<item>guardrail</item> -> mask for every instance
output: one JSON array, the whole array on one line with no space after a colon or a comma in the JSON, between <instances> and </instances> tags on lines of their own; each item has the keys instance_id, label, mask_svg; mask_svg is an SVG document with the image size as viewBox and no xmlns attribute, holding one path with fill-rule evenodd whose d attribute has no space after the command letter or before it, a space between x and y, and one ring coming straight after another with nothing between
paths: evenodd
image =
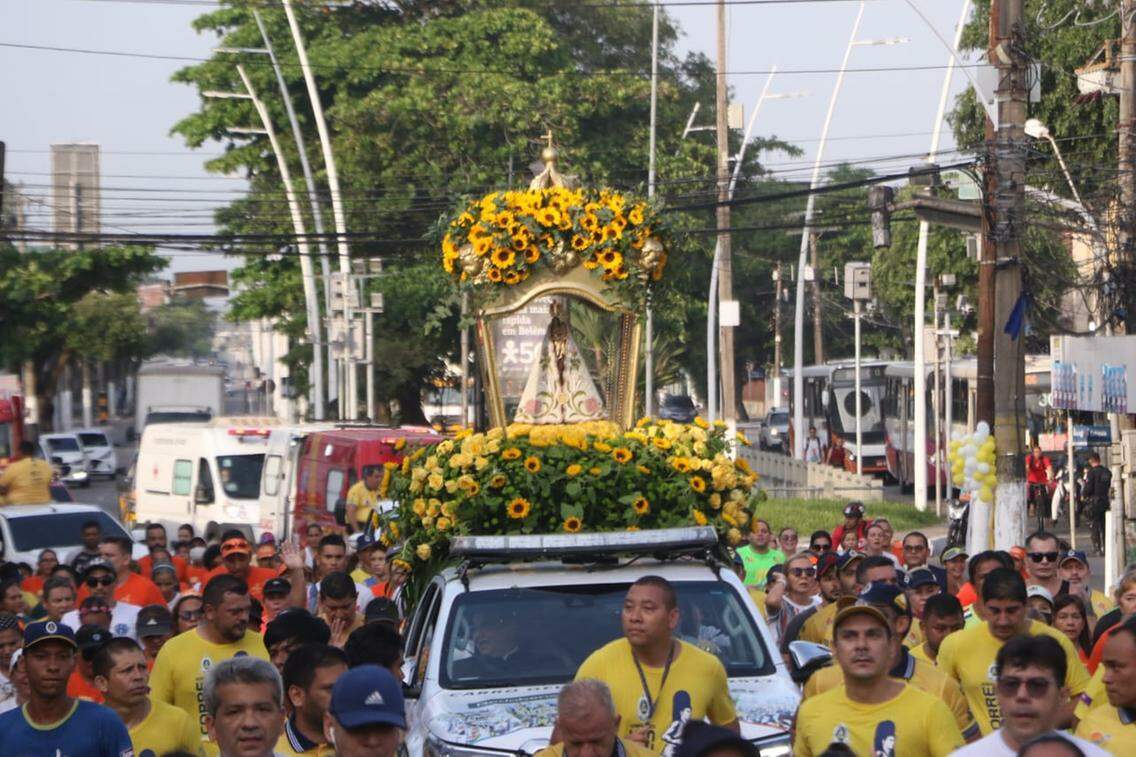
<instances>
[{"instance_id":1,"label":"guardrail","mask_svg":"<svg viewBox=\"0 0 1136 757\"><path fill-rule=\"evenodd\" d=\"M845 470L821 464L804 462L779 453L762 451L752 447L743 447L739 453L761 478L760 486L772 496L786 496L810 499L825 498L852 498L867 502L883 501L882 481L873 477L858 475Z\"/></svg>"}]
</instances>

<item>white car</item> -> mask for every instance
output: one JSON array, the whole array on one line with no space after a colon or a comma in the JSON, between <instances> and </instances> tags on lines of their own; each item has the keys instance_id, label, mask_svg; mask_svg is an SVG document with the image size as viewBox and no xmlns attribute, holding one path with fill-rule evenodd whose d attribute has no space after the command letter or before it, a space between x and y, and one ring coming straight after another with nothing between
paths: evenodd
<instances>
[{"instance_id":1,"label":"white car","mask_svg":"<svg viewBox=\"0 0 1136 757\"><path fill-rule=\"evenodd\" d=\"M11 505L0 508L0 559L11 562L24 562L35 567L40 551L47 548L55 550L60 561L65 563L71 554L81 547L81 530L84 523L94 521L100 524L103 535L124 536L129 538L130 534L113 518L96 505L66 503L37 505ZM133 546L133 558L138 559L149 553L144 545L135 542Z\"/></svg>"},{"instance_id":2,"label":"white car","mask_svg":"<svg viewBox=\"0 0 1136 757\"><path fill-rule=\"evenodd\" d=\"M39 442L44 456L48 461L66 466L66 471L62 477L63 484L86 487L90 485L89 466L89 460L79 436L74 433L54 433L40 435Z\"/></svg>"},{"instance_id":3,"label":"white car","mask_svg":"<svg viewBox=\"0 0 1136 757\"><path fill-rule=\"evenodd\" d=\"M454 757L533 754L548 744L556 714L556 696L589 654L622 634L620 619L624 597L631 583L646 575L662 575L676 587L680 610L679 637L718 655L726 668L743 735L760 748L762 756L790 754L790 729L800 695L786 670L769 631L740 579L708 551L718 540L712 528L680 528L631 533L455 537L452 550L466 561L435 576L419 599L407 630L404 675L407 686L408 746L409 754ZM509 665L488 665L474 658L474 639L488 628L514 636L503 644L516 646ZM526 552L537 561L523 562Z\"/></svg>"},{"instance_id":4,"label":"white car","mask_svg":"<svg viewBox=\"0 0 1136 757\"><path fill-rule=\"evenodd\" d=\"M73 432L79 439L84 452L87 456L88 464L87 470L90 475L99 475L114 479L118 472L118 464L116 452L112 441L106 430L97 428L80 428Z\"/></svg>"}]
</instances>

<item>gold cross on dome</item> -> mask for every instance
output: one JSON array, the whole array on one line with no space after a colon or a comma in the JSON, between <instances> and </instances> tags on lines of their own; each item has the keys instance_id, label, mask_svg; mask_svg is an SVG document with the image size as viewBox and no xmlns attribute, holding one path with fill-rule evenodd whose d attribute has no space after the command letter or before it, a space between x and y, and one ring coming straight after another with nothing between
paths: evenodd
<instances>
[{"instance_id":1,"label":"gold cross on dome","mask_svg":"<svg viewBox=\"0 0 1136 757\"><path fill-rule=\"evenodd\" d=\"M546 140L548 148L553 148L553 134L551 128L549 128L548 132L542 136L542 139Z\"/></svg>"}]
</instances>

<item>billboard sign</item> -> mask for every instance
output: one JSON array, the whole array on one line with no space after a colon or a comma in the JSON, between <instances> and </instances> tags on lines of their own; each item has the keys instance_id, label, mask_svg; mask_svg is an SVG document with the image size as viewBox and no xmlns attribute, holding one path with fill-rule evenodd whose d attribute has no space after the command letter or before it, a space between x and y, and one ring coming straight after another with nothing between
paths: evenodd
<instances>
[{"instance_id":1,"label":"billboard sign","mask_svg":"<svg viewBox=\"0 0 1136 757\"><path fill-rule=\"evenodd\" d=\"M1103 336L1085 337L1053 336L1051 340L1051 401L1054 408L1083 411L1127 414L1130 407L1136 412L1136 387L1130 377L1136 378L1136 336Z\"/></svg>"}]
</instances>

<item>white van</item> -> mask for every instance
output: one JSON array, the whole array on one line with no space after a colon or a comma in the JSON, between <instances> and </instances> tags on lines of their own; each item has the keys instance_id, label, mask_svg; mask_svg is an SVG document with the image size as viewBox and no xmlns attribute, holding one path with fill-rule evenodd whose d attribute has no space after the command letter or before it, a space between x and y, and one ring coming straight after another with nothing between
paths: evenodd
<instances>
[{"instance_id":1,"label":"white van","mask_svg":"<svg viewBox=\"0 0 1136 757\"><path fill-rule=\"evenodd\" d=\"M172 532L180 523L190 523L208 539L229 528L239 528L254 538L263 531L259 499L265 456L270 436L277 426L275 418L221 417L204 424L151 424L144 429L137 459L134 486L136 523L161 522Z\"/></svg>"},{"instance_id":2,"label":"white van","mask_svg":"<svg viewBox=\"0 0 1136 757\"><path fill-rule=\"evenodd\" d=\"M107 430L96 428L80 428L73 432L79 439L88 460L88 473L92 475L101 475L114 479L118 472L117 456L111 439Z\"/></svg>"},{"instance_id":3,"label":"white van","mask_svg":"<svg viewBox=\"0 0 1136 757\"><path fill-rule=\"evenodd\" d=\"M86 487L90 486L89 467L89 459L78 435L74 433L52 433L39 436L39 443L45 459L53 463L58 463L66 468L61 480L67 485Z\"/></svg>"}]
</instances>

